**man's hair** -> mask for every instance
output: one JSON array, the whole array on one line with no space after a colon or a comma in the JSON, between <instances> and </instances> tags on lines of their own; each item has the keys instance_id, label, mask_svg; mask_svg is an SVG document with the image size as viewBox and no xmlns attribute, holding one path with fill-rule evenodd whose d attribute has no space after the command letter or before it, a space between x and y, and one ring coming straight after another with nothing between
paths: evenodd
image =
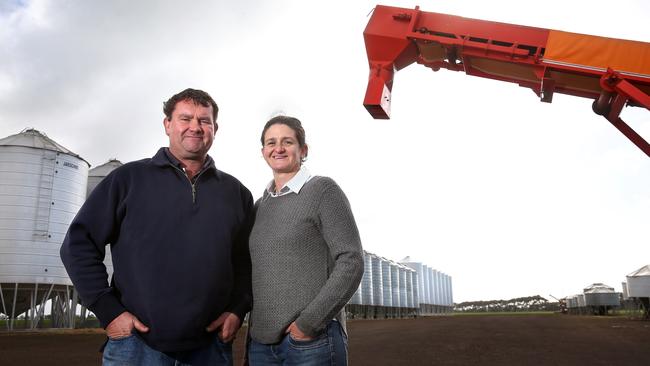
<instances>
[{"instance_id":1,"label":"man's hair","mask_svg":"<svg viewBox=\"0 0 650 366\"><path fill-rule=\"evenodd\" d=\"M295 133L300 147L306 146L306 141L305 132L300 121L296 118L288 116L281 115L272 118L266 123L263 129L261 136L261 142L263 147L264 143L264 136L267 130L273 125L278 124L282 124L287 126L292 129Z\"/></svg>"},{"instance_id":2,"label":"man's hair","mask_svg":"<svg viewBox=\"0 0 650 366\"><path fill-rule=\"evenodd\" d=\"M163 111L167 119L171 120L173 112L177 103L183 101L189 100L204 107L212 106L213 112L213 119L216 127L217 123L218 107L216 103L207 92L200 90L188 88L174 95L165 102L163 104Z\"/></svg>"}]
</instances>

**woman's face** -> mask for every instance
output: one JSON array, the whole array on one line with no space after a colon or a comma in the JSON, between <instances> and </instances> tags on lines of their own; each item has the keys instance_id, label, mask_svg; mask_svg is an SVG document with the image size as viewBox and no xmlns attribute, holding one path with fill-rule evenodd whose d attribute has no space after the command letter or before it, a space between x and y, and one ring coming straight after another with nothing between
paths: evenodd
<instances>
[{"instance_id":1,"label":"woman's face","mask_svg":"<svg viewBox=\"0 0 650 366\"><path fill-rule=\"evenodd\" d=\"M263 157L274 173L295 173L300 169L301 159L307 154L307 146L300 147L294 130L283 124L274 124L267 129L264 135L264 144L262 148Z\"/></svg>"}]
</instances>

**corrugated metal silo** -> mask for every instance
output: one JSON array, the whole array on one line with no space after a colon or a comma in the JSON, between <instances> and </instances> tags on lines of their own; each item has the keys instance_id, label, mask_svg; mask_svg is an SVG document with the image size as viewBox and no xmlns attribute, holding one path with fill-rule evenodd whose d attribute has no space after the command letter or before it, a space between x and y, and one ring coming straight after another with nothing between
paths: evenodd
<instances>
[{"instance_id":1,"label":"corrugated metal silo","mask_svg":"<svg viewBox=\"0 0 650 366\"><path fill-rule=\"evenodd\" d=\"M391 307L395 305L393 305L392 293L391 268L390 262L384 258L382 258L381 265L382 275L383 297L383 305L387 307Z\"/></svg>"},{"instance_id":2,"label":"corrugated metal silo","mask_svg":"<svg viewBox=\"0 0 650 366\"><path fill-rule=\"evenodd\" d=\"M577 297L577 306L581 308L586 306L586 304L584 294L578 294Z\"/></svg>"},{"instance_id":3,"label":"corrugated metal silo","mask_svg":"<svg viewBox=\"0 0 650 366\"><path fill-rule=\"evenodd\" d=\"M439 282L439 290L440 288L439 295L439 305L444 306L446 306L446 281L446 275L442 272L438 271L437 276L438 274Z\"/></svg>"},{"instance_id":4,"label":"corrugated metal silo","mask_svg":"<svg viewBox=\"0 0 650 366\"><path fill-rule=\"evenodd\" d=\"M406 307L410 308L414 308L414 290L413 292L414 286L413 282L414 283L413 279L415 271L412 269L408 267L405 268L406 280L406 289L407 303Z\"/></svg>"},{"instance_id":5,"label":"corrugated metal silo","mask_svg":"<svg viewBox=\"0 0 650 366\"><path fill-rule=\"evenodd\" d=\"M372 255L372 279L373 301L373 305L378 306L383 306L383 282L382 277L381 258L375 255Z\"/></svg>"},{"instance_id":6,"label":"corrugated metal silo","mask_svg":"<svg viewBox=\"0 0 650 366\"><path fill-rule=\"evenodd\" d=\"M453 285L452 276L450 275L448 275L448 294L449 300L448 298L449 304L449 306L454 306L453 293Z\"/></svg>"},{"instance_id":7,"label":"corrugated metal silo","mask_svg":"<svg viewBox=\"0 0 650 366\"><path fill-rule=\"evenodd\" d=\"M360 284L348 302L350 304L356 305L360 305L362 304L361 285L362 284Z\"/></svg>"},{"instance_id":8,"label":"corrugated metal silo","mask_svg":"<svg viewBox=\"0 0 650 366\"><path fill-rule=\"evenodd\" d=\"M413 300L412 298L413 303L411 307L418 307L420 302L420 295L423 291L422 281L419 281L419 278L421 278L423 270L423 263L414 261L409 257L405 257L400 263L409 268L414 270L411 281L413 282L412 294Z\"/></svg>"},{"instance_id":9,"label":"corrugated metal silo","mask_svg":"<svg viewBox=\"0 0 650 366\"><path fill-rule=\"evenodd\" d=\"M619 294L615 292L613 287L610 287L601 283L594 283L583 290L585 301L585 306L620 306L620 301Z\"/></svg>"},{"instance_id":10,"label":"corrugated metal silo","mask_svg":"<svg viewBox=\"0 0 650 366\"><path fill-rule=\"evenodd\" d=\"M429 268L426 264L422 264L422 272L417 274L421 275L420 276L420 280L422 285L422 289L420 299L420 303L423 304L430 304L430 289L429 278L428 274Z\"/></svg>"},{"instance_id":11,"label":"corrugated metal silo","mask_svg":"<svg viewBox=\"0 0 650 366\"><path fill-rule=\"evenodd\" d=\"M413 288L413 306L414 308L418 308L420 303L420 282L419 280L420 278L417 270L414 270L412 274Z\"/></svg>"},{"instance_id":12,"label":"corrugated metal silo","mask_svg":"<svg viewBox=\"0 0 650 366\"><path fill-rule=\"evenodd\" d=\"M451 305L450 300L450 292L449 275L445 274L443 274L444 278L444 304L445 306L449 306Z\"/></svg>"},{"instance_id":13,"label":"corrugated metal silo","mask_svg":"<svg viewBox=\"0 0 650 366\"><path fill-rule=\"evenodd\" d=\"M407 276L406 269L405 267L401 265L396 265L398 266L399 274L399 285L400 307L404 308L407 307L408 302L407 291Z\"/></svg>"},{"instance_id":14,"label":"corrugated metal silo","mask_svg":"<svg viewBox=\"0 0 650 366\"><path fill-rule=\"evenodd\" d=\"M626 276L627 282L628 297L646 298L650 297L650 265L647 265L631 273Z\"/></svg>"},{"instance_id":15,"label":"corrugated metal silo","mask_svg":"<svg viewBox=\"0 0 650 366\"><path fill-rule=\"evenodd\" d=\"M13 319L27 310L31 311L32 326L36 326L43 311L36 312L36 306L44 306L47 300L59 294L68 299L72 296L71 282L59 257L59 251L69 224L85 200L86 187L89 164L81 157L55 142L39 131L32 129L26 129L20 133L0 140L0 289L4 302L1 311ZM74 314L62 314L64 326L69 326Z\"/></svg>"},{"instance_id":16,"label":"corrugated metal silo","mask_svg":"<svg viewBox=\"0 0 650 366\"><path fill-rule=\"evenodd\" d=\"M86 198L90 194L99 183L110 173L117 168L123 165L119 160L115 159L110 159L107 162L92 169L88 173L88 178Z\"/></svg>"},{"instance_id":17,"label":"corrugated metal silo","mask_svg":"<svg viewBox=\"0 0 650 366\"><path fill-rule=\"evenodd\" d=\"M434 275L434 269L430 267L429 266L427 275L429 279L429 293L428 304L435 304L436 289L435 287L436 285Z\"/></svg>"},{"instance_id":18,"label":"corrugated metal silo","mask_svg":"<svg viewBox=\"0 0 650 366\"><path fill-rule=\"evenodd\" d=\"M390 269L391 272L392 300L393 307L400 307L401 301L400 296L399 285L400 281L399 274L399 270L396 263L391 261L390 264L391 268Z\"/></svg>"},{"instance_id":19,"label":"corrugated metal silo","mask_svg":"<svg viewBox=\"0 0 650 366\"><path fill-rule=\"evenodd\" d=\"M364 271L361 284L362 305L373 305L373 297L372 288L373 290L372 281L372 258L371 254L364 251Z\"/></svg>"},{"instance_id":20,"label":"corrugated metal silo","mask_svg":"<svg viewBox=\"0 0 650 366\"><path fill-rule=\"evenodd\" d=\"M440 305L439 299L440 297L440 282L438 274L438 271L432 268L430 268L430 282L432 287L431 292L431 304L436 305Z\"/></svg>"}]
</instances>

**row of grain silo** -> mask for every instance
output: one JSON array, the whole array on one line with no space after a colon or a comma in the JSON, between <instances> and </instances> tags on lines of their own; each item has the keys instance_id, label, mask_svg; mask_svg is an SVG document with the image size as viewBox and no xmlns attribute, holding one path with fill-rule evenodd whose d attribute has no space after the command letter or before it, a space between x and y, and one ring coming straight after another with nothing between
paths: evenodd
<instances>
[{"instance_id":1,"label":"row of grain silo","mask_svg":"<svg viewBox=\"0 0 650 366\"><path fill-rule=\"evenodd\" d=\"M60 247L70 223L85 200L89 191L107 174L102 172L104 165L89 171L90 164L78 155L52 140L36 129L26 129L19 133L0 139L0 313L7 318L6 327L13 330L16 319L20 316L25 317L21 327L35 329L45 314L46 303L51 307L51 326L56 327L74 327L78 299L59 256ZM112 270L109 259L107 263L108 271ZM112 168L117 162L109 162Z\"/></svg>"},{"instance_id":2,"label":"row of grain silo","mask_svg":"<svg viewBox=\"0 0 650 366\"><path fill-rule=\"evenodd\" d=\"M413 261L408 257L398 262L364 251L364 271L361 283L345 308L350 318L380 319L387 318L413 317L417 316L450 313L453 308L452 286L451 277L420 262Z\"/></svg>"},{"instance_id":3,"label":"row of grain silo","mask_svg":"<svg viewBox=\"0 0 650 366\"><path fill-rule=\"evenodd\" d=\"M575 295L565 297L566 310L570 314L608 315L610 311L625 307L628 309L638 309L643 311L644 317L648 317L650 313L650 265L646 265L626 276L627 281L622 283L622 292L616 292L614 288L601 283L595 283L583 289L583 292Z\"/></svg>"}]
</instances>

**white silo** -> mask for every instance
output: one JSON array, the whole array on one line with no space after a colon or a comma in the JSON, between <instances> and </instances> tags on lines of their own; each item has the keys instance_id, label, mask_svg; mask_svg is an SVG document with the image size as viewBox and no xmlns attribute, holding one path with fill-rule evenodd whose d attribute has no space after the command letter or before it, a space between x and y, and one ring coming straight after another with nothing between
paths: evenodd
<instances>
[{"instance_id":1,"label":"white silo","mask_svg":"<svg viewBox=\"0 0 650 366\"><path fill-rule=\"evenodd\" d=\"M357 289L352 296L348 302L349 304L356 305L360 305L362 304L361 287L361 283L357 288Z\"/></svg>"},{"instance_id":2,"label":"white silo","mask_svg":"<svg viewBox=\"0 0 650 366\"><path fill-rule=\"evenodd\" d=\"M626 276L627 282L627 291L629 297L642 298L646 298L650 297L650 265L646 265L631 273Z\"/></svg>"},{"instance_id":3,"label":"white silo","mask_svg":"<svg viewBox=\"0 0 650 366\"><path fill-rule=\"evenodd\" d=\"M416 272L413 274L414 278L412 278L413 286L414 286L412 290L413 294L413 307L418 307L421 302L421 298L423 291L423 281L421 281L423 270L423 263L414 261L409 257L405 257L400 263Z\"/></svg>"},{"instance_id":4,"label":"white silo","mask_svg":"<svg viewBox=\"0 0 650 366\"><path fill-rule=\"evenodd\" d=\"M32 327L36 327L44 312L45 304L48 299L54 299L53 310L54 325L69 327L74 323L74 311L64 309L75 309L77 301L69 278L59 257L59 250L70 223L85 200L89 164L81 157L55 142L39 131L32 129L27 129L19 133L0 140L0 294L3 300L1 312L13 319L26 311Z\"/></svg>"},{"instance_id":5,"label":"white silo","mask_svg":"<svg viewBox=\"0 0 650 366\"><path fill-rule=\"evenodd\" d=\"M392 292L391 269L390 261L382 257L381 265L382 273L383 299L383 305L386 307L391 307L395 305L393 305Z\"/></svg>"},{"instance_id":6,"label":"white silo","mask_svg":"<svg viewBox=\"0 0 650 366\"><path fill-rule=\"evenodd\" d=\"M439 305L442 307L446 306L446 292L445 275L442 271L437 271L438 280L439 292Z\"/></svg>"},{"instance_id":7,"label":"white silo","mask_svg":"<svg viewBox=\"0 0 650 366\"><path fill-rule=\"evenodd\" d=\"M414 283L413 279L415 271L409 267L405 267L406 281L406 292L407 302L406 307L409 308L415 308L413 298L414 293L413 290L414 286L413 283Z\"/></svg>"},{"instance_id":8,"label":"white silo","mask_svg":"<svg viewBox=\"0 0 650 366\"><path fill-rule=\"evenodd\" d=\"M392 296L392 303L393 307L400 307L401 302L399 288L399 270L396 263L390 261L391 270L391 282L392 290L391 288Z\"/></svg>"},{"instance_id":9,"label":"white silo","mask_svg":"<svg viewBox=\"0 0 650 366\"><path fill-rule=\"evenodd\" d=\"M373 287L372 282L372 273L373 269L372 264L372 258L371 254L364 251L364 271L361 283L362 305L373 305L373 295L372 291Z\"/></svg>"},{"instance_id":10,"label":"white silo","mask_svg":"<svg viewBox=\"0 0 650 366\"><path fill-rule=\"evenodd\" d=\"M430 304L429 300L430 296L430 292L429 279L428 273L429 267L425 264L423 264L421 273L419 273L422 286L421 296L420 299L420 303L426 305Z\"/></svg>"},{"instance_id":11,"label":"white silo","mask_svg":"<svg viewBox=\"0 0 650 366\"><path fill-rule=\"evenodd\" d=\"M381 262L381 258L373 254L371 257L372 259L372 282L373 304L375 306L384 306L383 297L383 284Z\"/></svg>"},{"instance_id":12,"label":"white silo","mask_svg":"<svg viewBox=\"0 0 650 366\"><path fill-rule=\"evenodd\" d=\"M430 303L433 305L438 305L437 299L439 295L438 286L438 284L437 271L431 267L429 267L430 286L432 287L430 292L431 294Z\"/></svg>"},{"instance_id":13,"label":"white silo","mask_svg":"<svg viewBox=\"0 0 650 366\"><path fill-rule=\"evenodd\" d=\"M88 175L87 190L86 197L90 194L99 183L110 173L117 168L123 165L119 160L115 159L110 159L105 163L95 167L89 170Z\"/></svg>"},{"instance_id":14,"label":"white silo","mask_svg":"<svg viewBox=\"0 0 650 366\"><path fill-rule=\"evenodd\" d=\"M398 264L397 266L399 273L399 291L400 301L399 306L402 308L406 308L408 303L407 292L406 275L407 277L406 268L403 266Z\"/></svg>"},{"instance_id":15,"label":"white silo","mask_svg":"<svg viewBox=\"0 0 650 366\"><path fill-rule=\"evenodd\" d=\"M595 283L583 289L583 293L585 298L585 305L589 307L609 307L620 306L620 300L619 293L615 292L613 287L610 287L602 283ZM602 308L600 313L603 313Z\"/></svg>"},{"instance_id":16,"label":"white silo","mask_svg":"<svg viewBox=\"0 0 650 366\"><path fill-rule=\"evenodd\" d=\"M449 298L450 300L449 291L450 291L449 284L449 276L445 273L443 273L443 290L444 288L443 295L444 293L443 300L443 305L449 308L450 304Z\"/></svg>"},{"instance_id":17,"label":"white silo","mask_svg":"<svg viewBox=\"0 0 650 366\"><path fill-rule=\"evenodd\" d=\"M419 280L420 278L417 271L413 270L412 274L413 290L413 307L417 309L418 308L420 303L419 299L420 297L419 293L420 289L420 284Z\"/></svg>"},{"instance_id":18,"label":"white silo","mask_svg":"<svg viewBox=\"0 0 650 366\"><path fill-rule=\"evenodd\" d=\"M439 305L438 300L439 295L438 284L439 286L438 281L437 271L430 267L429 266L430 290L430 298L429 300L431 305Z\"/></svg>"},{"instance_id":19,"label":"white silo","mask_svg":"<svg viewBox=\"0 0 650 366\"><path fill-rule=\"evenodd\" d=\"M447 275L447 282L449 286L449 289L447 290L447 294L449 297L449 306L453 307L454 305L454 284L450 275Z\"/></svg>"},{"instance_id":20,"label":"white silo","mask_svg":"<svg viewBox=\"0 0 650 366\"><path fill-rule=\"evenodd\" d=\"M629 298L627 287L627 282L623 282L621 283L622 287L622 294L623 300L628 300Z\"/></svg>"}]
</instances>

